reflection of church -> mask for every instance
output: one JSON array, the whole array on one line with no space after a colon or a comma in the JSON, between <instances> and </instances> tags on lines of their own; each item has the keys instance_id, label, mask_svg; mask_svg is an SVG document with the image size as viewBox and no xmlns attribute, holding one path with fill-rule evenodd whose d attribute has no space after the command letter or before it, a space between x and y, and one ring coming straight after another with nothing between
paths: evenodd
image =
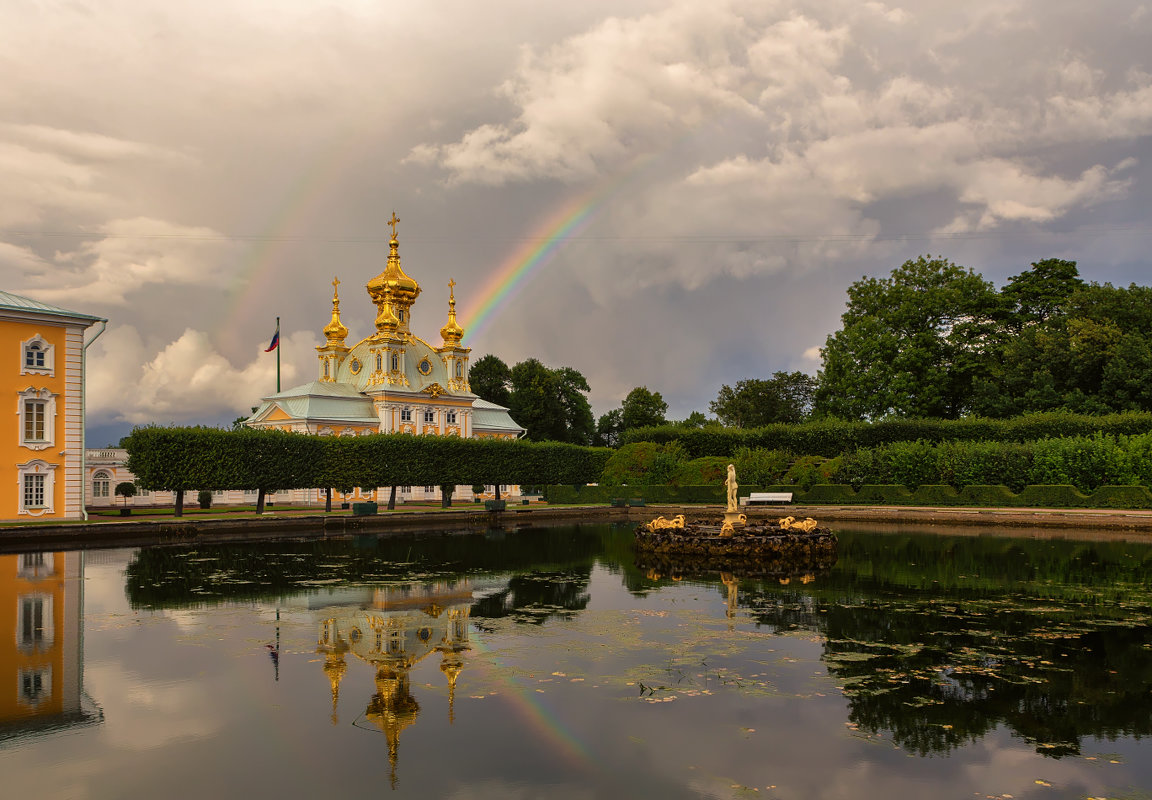
<instances>
[{"instance_id":1,"label":"reflection of church","mask_svg":"<svg viewBox=\"0 0 1152 800\"><path fill-rule=\"evenodd\" d=\"M82 615L83 552L40 552L0 556L0 741L101 722L102 713L85 694L83 688Z\"/></svg>"},{"instance_id":2,"label":"reflection of church","mask_svg":"<svg viewBox=\"0 0 1152 800\"><path fill-rule=\"evenodd\" d=\"M468 620L473 602L472 585L466 581L442 581L375 587L370 598L360 604L326 609L333 614L321 621L317 651L325 655L323 669L331 684L333 725L338 722L340 686L347 669L345 658L348 652L375 667L375 691L362 716L368 724L384 733L387 739L393 786L395 785L400 733L415 723L421 707L410 691L410 672L416 664L435 654L440 656L439 666L448 681L449 721L453 720L456 681L463 667L463 654L468 648Z\"/></svg>"}]
</instances>

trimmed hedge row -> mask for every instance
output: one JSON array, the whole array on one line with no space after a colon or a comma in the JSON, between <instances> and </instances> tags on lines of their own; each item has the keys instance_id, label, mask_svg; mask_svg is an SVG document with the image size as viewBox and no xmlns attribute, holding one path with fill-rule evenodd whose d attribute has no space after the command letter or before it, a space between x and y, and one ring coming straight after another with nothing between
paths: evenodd
<instances>
[{"instance_id":1,"label":"trimmed hedge row","mask_svg":"<svg viewBox=\"0 0 1152 800\"><path fill-rule=\"evenodd\" d=\"M1004 419L970 418L955 420L921 419L897 419L874 422L850 422L828 419L794 425L779 424L753 429L739 429L716 426L692 429L672 425L630 429L621 434L621 444L648 442L663 444L676 441L681 443L691 459L707 456L731 457L740 447L786 450L799 454L832 457L862 448L872 448L886 444L921 440L929 442L956 441L1025 442L1043 439L1103 434L1113 436L1152 433L1152 412L1130 412L1101 416L1078 415L1067 412L1049 412Z\"/></svg>"},{"instance_id":2,"label":"trimmed hedge row","mask_svg":"<svg viewBox=\"0 0 1152 800\"><path fill-rule=\"evenodd\" d=\"M903 485L865 485L858 491L844 484L817 484L807 491L795 486L742 486L740 494L765 491L793 492L793 504L849 505L878 505L1079 508L1152 508L1152 492L1145 486L1102 486L1087 496L1071 485L1029 485L1017 495L1004 485L974 485L958 490L948 485L923 485L912 491ZM614 498L641 499L648 503L723 505L726 496L723 487L654 485L642 486L590 486L554 485L545 487L545 497L550 503L571 504L607 504Z\"/></svg>"},{"instance_id":3,"label":"trimmed hedge row","mask_svg":"<svg viewBox=\"0 0 1152 800\"><path fill-rule=\"evenodd\" d=\"M244 429L235 431L202 427L144 427L136 428L125 441L129 456L127 465L141 487L150 490L225 489L262 489L268 491L304 488L350 489L359 486L577 483L597 481L611 451L562 443L392 434L355 437L328 437L271 430Z\"/></svg>"}]
</instances>

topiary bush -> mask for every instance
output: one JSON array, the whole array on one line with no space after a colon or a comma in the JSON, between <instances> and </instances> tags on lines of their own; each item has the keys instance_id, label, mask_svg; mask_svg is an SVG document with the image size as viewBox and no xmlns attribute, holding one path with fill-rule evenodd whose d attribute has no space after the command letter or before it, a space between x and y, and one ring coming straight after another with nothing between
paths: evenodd
<instances>
[{"instance_id":1,"label":"topiary bush","mask_svg":"<svg viewBox=\"0 0 1152 800\"><path fill-rule=\"evenodd\" d=\"M711 456L694 459L681 463L672 475L670 483L679 486L702 486L714 484L722 485L726 476L726 469L729 459Z\"/></svg>"},{"instance_id":2,"label":"topiary bush","mask_svg":"<svg viewBox=\"0 0 1152 800\"><path fill-rule=\"evenodd\" d=\"M911 503L912 493L907 487L896 484L881 485L873 484L862 485L857 494L856 502L868 504L887 505L895 505Z\"/></svg>"},{"instance_id":3,"label":"topiary bush","mask_svg":"<svg viewBox=\"0 0 1152 800\"><path fill-rule=\"evenodd\" d=\"M1152 508L1152 494L1146 486L1129 485L1127 486L1101 486L1090 496L1089 501L1092 507L1099 508Z\"/></svg>"},{"instance_id":4,"label":"topiary bush","mask_svg":"<svg viewBox=\"0 0 1152 800\"><path fill-rule=\"evenodd\" d=\"M1011 492L1009 488L1003 485L971 485L963 487L959 492L959 504L966 505L992 507L1014 506L1019 504L1017 495Z\"/></svg>"},{"instance_id":5,"label":"topiary bush","mask_svg":"<svg viewBox=\"0 0 1152 800\"><path fill-rule=\"evenodd\" d=\"M913 505L937 506L953 506L958 504L958 492L952 486L944 484L926 484L919 487L913 492L911 500Z\"/></svg>"},{"instance_id":6,"label":"topiary bush","mask_svg":"<svg viewBox=\"0 0 1152 800\"><path fill-rule=\"evenodd\" d=\"M1020 506L1049 507L1086 507L1090 505L1088 497L1081 493L1074 485L1029 485L1018 495L1016 504Z\"/></svg>"},{"instance_id":7,"label":"topiary bush","mask_svg":"<svg viewBox=\"0 0 1152 800\"><path fill-rule=\"evenodd\" d=\"M816 484L798 496L794 494L793 501L798 503L813 504L854 504L858 502L856 492L849 486L841 484Z\"/></svg>"}]
</instances>

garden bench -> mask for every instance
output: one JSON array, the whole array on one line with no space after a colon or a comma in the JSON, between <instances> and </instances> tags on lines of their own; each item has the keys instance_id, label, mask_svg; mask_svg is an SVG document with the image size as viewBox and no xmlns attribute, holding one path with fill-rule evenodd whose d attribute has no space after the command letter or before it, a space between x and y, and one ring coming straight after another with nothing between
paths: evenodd
<instances>
[{"instance_id":1,"label":"garden bench","mask_svg":"<svg viewBox=\"0 0 1152 800\"><path fill-rule=\"evenodd\" d=\"M767 492L757 493L753 492L749 496L741 498L741 505L746 506L764 503L776 503L791 504L794 493L789 492Z\"/></svg>"}]
</instances>

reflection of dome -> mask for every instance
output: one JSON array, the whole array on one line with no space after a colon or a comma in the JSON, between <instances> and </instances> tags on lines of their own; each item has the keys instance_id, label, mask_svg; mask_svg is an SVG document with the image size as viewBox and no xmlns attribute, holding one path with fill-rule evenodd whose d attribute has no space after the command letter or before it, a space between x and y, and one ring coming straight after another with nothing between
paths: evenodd
<instances>
[{"instance_id":1,"label":"reflection of dome","mask_svg":"<svg viewBox=\"0 0 1152 800\"><path fill-rule=\"evenodd\" d=\"M344 660L343 649L336 652L329 652L326 657L323 670L330 682L332 697L332 710L331 721L333 725L338 724L338 704L340 683L347 670L347 665Z\"/></svg>"},{"instance_id":2,"label":"reflection of dome","mask_svg":"<svg viewBox=\"0 0 1152 800\"><path fill-rule=\"evenodd\" d=\"M395 788L398 756L398 744L400 733L415 722L420 710L419 704L410 692L408 673L402 672L398 673L383 666L377 673L376 680L377 692L372 698L365 711L365 718L385 733L388 743L391 772L391 783Z\"/></svg>"}]
</instances>

